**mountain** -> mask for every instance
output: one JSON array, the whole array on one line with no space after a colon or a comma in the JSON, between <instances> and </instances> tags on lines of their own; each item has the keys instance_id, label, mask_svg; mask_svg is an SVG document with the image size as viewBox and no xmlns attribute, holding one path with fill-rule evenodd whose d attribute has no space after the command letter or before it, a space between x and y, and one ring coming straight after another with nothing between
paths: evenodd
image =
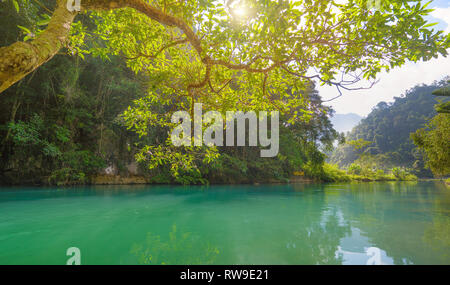
<instances>
[{"instance_id":1,"label":"mountain","mask_svg":"<svg viewBox=\"0 0 450 285\"><path fill-rule=\"evenodd\" d=\"M394 97L395 101L390 103L382 102L378 103L372 110L370 114L364 119L346 135L346 143L338 146L328 158L329 162L337 164L341 167L348 168L352 163L361 164L368 164L379 169L388 169L394 167L404 167L414 170L415 174L419 176L427 176L432 174L424 168L424 163L420 152L418 151L410 138L410 134L423 127L427 123L429 119L436 115L434 107L438 100L449 101L444 97L432 96L432 92L445 84L445 80L428 85L418 85L408 91L403 95L399 97ZM360 142L360 146L355 148L355 142Z\"/></svg>"},{"instance_id":2,"label":"mountain","mask_svg":"<svg viewBox=\"0 0 450 285\"><path fill-rule=\"evenodd\" d=\"M345 133L350 131L360 122L363 117L362 117L357 114L353 113L349 113L347 114L335 114L331 119L331 121L334 127L334 129L340 133L343 132Z\"/></svg>"}]
</instances>

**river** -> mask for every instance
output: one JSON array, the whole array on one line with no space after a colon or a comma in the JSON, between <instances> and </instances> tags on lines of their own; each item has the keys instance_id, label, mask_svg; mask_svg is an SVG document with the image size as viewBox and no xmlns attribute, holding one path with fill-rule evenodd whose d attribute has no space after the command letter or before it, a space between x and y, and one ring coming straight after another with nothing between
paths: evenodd
<instances>
[{"instance_id":1,"label":"river","mask_svg":"<svg viewBox=\"0 0 450 285\"><path fill-rule=\"evenodd\" d=\"M0 188L0 264L65 264L71 256L66 255L68 247L79 248L81 264L365 264L369 263L396 264L450 264L450 190L441 182L426 182L356 183L336 184L233 185L195 186L144 185L138 186L84 186L63 188L7 187Z\"/></svg>"}]
</instances>

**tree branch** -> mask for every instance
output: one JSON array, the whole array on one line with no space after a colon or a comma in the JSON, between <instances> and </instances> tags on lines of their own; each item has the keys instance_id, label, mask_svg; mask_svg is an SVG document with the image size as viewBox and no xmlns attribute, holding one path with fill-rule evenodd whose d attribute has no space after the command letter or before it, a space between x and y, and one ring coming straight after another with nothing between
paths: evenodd
<instances>
[{"instance_id":1,"label":"tree branch","mask_svg":"<svg viewBox=\"0 0 450 285\"><path fill-rule=\"evenodd\" d=\"M0 59L0 93L52 58L65 44L69 35L70 27L77 13L68 11L66 7L67 0L57 0L57 6L46 29L34 40L30 42L18 42L14 43L9 46L0 48L0 53L2 56ZM181 19L168 14L150 5L146 2L142 0L115 0L111 1L103 0L82 0L81 7L81 11L96 10L109 10L128 7L132 8L144 14L150 18L164 25L178 27L185 34L186 38L195 49L200 56L203 52L200 40L191 28Z\"/></svg>"},{"instance_id":2,"label":"tree branch","mask_svg":"<svg viewBox=\"0 0 450 285\"><path fill-rule=\"evenodd\" d=\"M34 40L30 42L16 42L9 46L0 48L0 93L52 58L66 43L71 24L76 14L68 11L66 7L66 1L62 0L58 0L56 8L46 29Z\"/></svg>"}]
</instances>

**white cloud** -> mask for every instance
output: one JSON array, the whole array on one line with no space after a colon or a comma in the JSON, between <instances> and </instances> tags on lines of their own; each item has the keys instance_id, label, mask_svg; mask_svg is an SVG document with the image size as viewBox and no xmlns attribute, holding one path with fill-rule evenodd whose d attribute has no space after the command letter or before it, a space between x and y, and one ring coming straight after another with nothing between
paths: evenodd
<instances>
[{"instance_id":1,"label":"white cloud","mask_svg":"<svg viewBox=\"0 0 450 285\"><path fill-rule=\"evenodd\" d=\"M343 96L328 103L326 103L334 108L337 113L356 113L363 116L367 115L376 104L381 101L391 102L394 97L398 97L416 85L422 83L429 84L436 80L440 80L450 74L450 55L447 58L441 57L426 62L408 63L402 67L393 69L389 73L383 72L378 76L379 82L370 89L366 90L349 91L343 90ZM333 98L338 95L336 88L326 86L318 87L321 96L324 100ZM363 82L357 86L368 86L368 82Z\"/></svg>"},{"instance_id":2,"label":"white cloud","mask_svg":"<svg viewBox=\"0 0 450 285\"><path fill-rule=\"evenodd\" d=\"M442 20L447 23L447 26L445 30L445 33L450 33L450 7L446 7L448 8L434 8L434 10L435 11L431 12L431 16Z\"/></svg>"}]
</instances>

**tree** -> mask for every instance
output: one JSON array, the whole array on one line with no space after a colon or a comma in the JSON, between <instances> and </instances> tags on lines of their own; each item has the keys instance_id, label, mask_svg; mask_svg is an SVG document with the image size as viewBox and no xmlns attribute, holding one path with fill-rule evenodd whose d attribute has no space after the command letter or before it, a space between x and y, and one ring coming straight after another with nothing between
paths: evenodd
<instances>
[{"instance_id":1,"label":"tree","mask_svg":"<svg viewBox=\"0 0 450 285\"><path fill-rule=\"evenodd\" d=\"M191 0L179 1L157 0L152 1L136 0L81 0L81 11L68 11L66 0L39 1L43 6L27 0L9 0L8 4L16 3L20 14L32 6L42 14L22 29L26 35L23 40L0 48L0 93L50 59L62 49L71 54L83 57L88 54L106 59L121 57L126 60L127 66L145 78L148 95L137 103L125 116L138 133L147 135L145 128L158 126L165 130L171 114L174 110L192 110L195 102L202 102L204 111L215 110L222 112L236 110L279 110L288 120L287 124L311 122L306 129L315 124L326 126L326 122L322 119L328 111L317 107L308 89L313 80L336 87L338 92L342 89L359 89L354 85L363 78L374 81L378 72L399 66L408 61L428 60L441 54L448 55L446 50L450 45L450 37L441 31L433 31L423 18L432 11L419 1L406 1L402 0L384 1L382 7L372 8L367 0L351 0L343 4L327 0L272 1L252 0ZM316 141L327 141L332 133L311 131L312 141L308 141L308 147L316 148ZM177 150L172 156L185 164L193 158L177 159L182 151ZM161 149L162 156L170 157L166 151ZM317 161L324 159L319 155L315 155ZM48 9L54 12L46 16ZM156 105L157 111L149 108Z\"/></svg>"},{"instance_id":2,"label":"tree","mask_svg":"<svg viewBox=\"0 0 450 285\"><path fill-rule=\"evenodd\" d=\"M441 88L437 89L432 92L433 95L440 96L450 96L450 80L447 81L448 85ZM435 105L435 108L438 113L450 113L450 102L446 102L442 103L443 102L440 103Z\"/></svg>"},{"instance_id":3,"label":"tree","mask_svg":"<svg viewBox=\"0 0 450 285\"><path fill-rule=\"evenodd\" d=\"M422 150L425 154L426 165L432 170L433 174L440 176L450 175L450 101L444 102L440 101L440 103L434 106L436 110L439 114L432 118L425 128L422 128L411 134L411 138L421 151ZM438 96L450 96L450 86L447 85L433 91L432 94Z\"/></svg>"},{"instance_id":4,"label":"tree","mask_svg":"<svg viewBox=\"0 0 450 285\"><path fill-rule=\"evenodd\" d=\"M427 60L440 54L447 55L446 49L450 46L450 37L441 31L435 32L423 18L432 11L419 1L387 0L377 9L371 8L368 0L349 0L345 5L326 0L273 1L241 0L214 1L210 0L191 0L170 2L166 0L147 1L141 0L81 0L81 12L67 10L67 0L56 0L46 28L38 33L29 41L22 41L0 48L0 93L50 59L63 47L80 54L86 52L106 56L110 53L123 55L129 59L129 65L134 71L163 72L173 80L172 84L164 87L183 96L193 97L221 93L228 97L237 96L230 93L231 80L250 96L250 101L270 99L270 87L280 91L289 87L295 90L302 88L308 79L317 79L325 84L348 89L362 77L374 79L378 72L402 65L407 60ZM76 15L88 12L98 28L94 33L88 34ZM93 36L101 40L98 45L83 51L84 38ZM10 0L18 7L29 5L28 0ZM337 80L343 74L352 74L353 78ZM283 103L274 106L286 107ZM318 71L310 75L309 70Z\"/></svg>"},{"instance_id":5,"label":"tree","mask_svg":"<svg viewBox=\"0 0 450 285\"><path fill-rule=\"evenodd\" d=\"M411 134L411 138L418 147L420 149L425 152L426 161L426 165L432 170L433 174L440 176L445 176L450 174L450 116L447 114L438 114L429 123L426 128L422 128Z\"/></svg>"}]
</instances>

